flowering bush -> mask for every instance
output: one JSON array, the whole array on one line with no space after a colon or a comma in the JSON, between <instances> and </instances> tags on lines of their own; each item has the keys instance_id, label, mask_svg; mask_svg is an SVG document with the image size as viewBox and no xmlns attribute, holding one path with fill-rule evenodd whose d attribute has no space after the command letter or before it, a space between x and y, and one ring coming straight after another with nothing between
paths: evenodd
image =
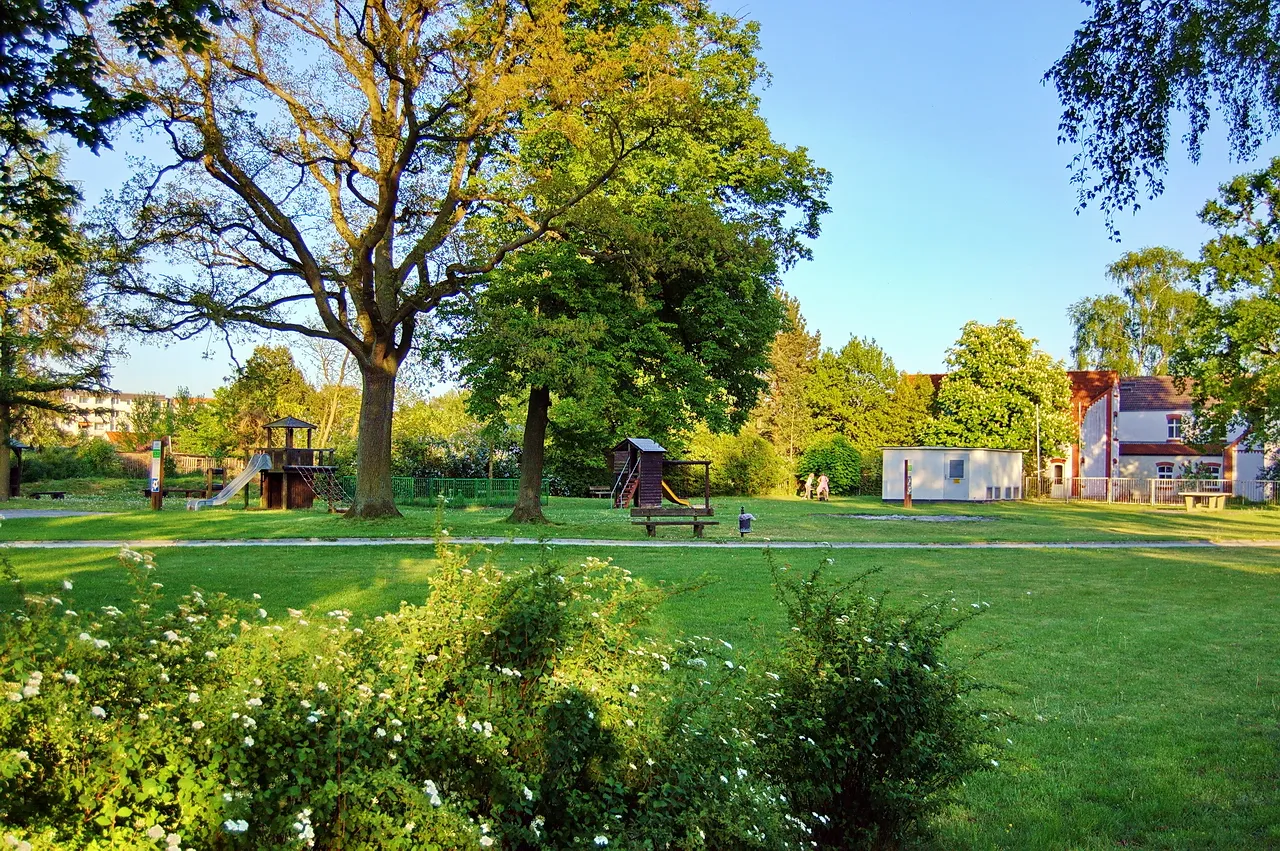
<instances>
[{"instance_id":1,"label":"flowering bush","mask_svg":"<svg viewBox=\"0 0 1280 851\"><path fill-rule=\"evenodd\" d=\"M757 723L766 758L797 808L830 815L819 819L812 836L821 848L890 848L921 825L966 775L981 768L998 766L986 737L995 722L967 699L978 687L968 676L942 660L943 639L986 605L980 602L960 605L952 598L910 610L893 610L866 590L866 573L843 586L829 583L823 575L832 558L808 574L797 576L769 556L776 589L792 627L777 656L776 680L765 715Z\"/></svg>"},{"instance_id":2,"label":"flowering bush","mask_svg":"<svg viewBox=\"0 0 1280 851\"><path fill-rule=\"evenodd\" d=\"M428 601L356 624L348 611L270 613L259 605L197 590L166 606L148 554L121 552L135 590L130 606L76 613L69 584L58 596L23 595L19 609L0 616L0 838L19 848L597 848L782 849L841 843L829 825L864 825L885 800L900 812L913 792L909 778L858 781L873 791L864 799L849 766L873 776L878 758L894 771L922 770L918 789L928 794L969 764L958 738L968 730L944 703L944 686L961 683L938 664L934 678L912 679L907 663L885 659L871 666L895 700L929 699L929 711L904 706L891 712L854 688L843 693L871 715L859 721L805 675L805 654L853 659L862 649L823 650L807 616L775 674L744 663L727 642L696 636L665 645L636 631L667 592L643 587L617 565L592 559L568 570L549 563L504 573L479 554L443 546ZM911 641L913 658L937 661L923 626L871 626L876 641ZM843 640L863 627L836 625L828 637ZM924 752L936 745L948 770L939 772ZM799 735L810 739L803 748L782 739ZM841 747L866 754L851 762Z\"/></svg>"}]
</instances>

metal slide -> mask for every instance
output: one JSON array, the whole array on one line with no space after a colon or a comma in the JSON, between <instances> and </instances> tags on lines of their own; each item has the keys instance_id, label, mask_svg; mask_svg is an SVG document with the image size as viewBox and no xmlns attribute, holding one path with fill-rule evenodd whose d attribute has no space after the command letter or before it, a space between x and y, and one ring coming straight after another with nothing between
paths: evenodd
<instances>
[{"instance_id":1,"label":"metal slide","mask_svg":"<svg viewBox=\"0 0 1280 851\"><path fill-rule=\"evenodd\" d=\"M225 485L217 494L210 498L202 499L188 499L187 504L187 510L198 510L205 507L219 506L224 504L250 482L255 475L262 471L271 469L272 465L270 456L266 454L255 454L249 460L244 470L230 482Z\"/></svg>"}]
</instances>

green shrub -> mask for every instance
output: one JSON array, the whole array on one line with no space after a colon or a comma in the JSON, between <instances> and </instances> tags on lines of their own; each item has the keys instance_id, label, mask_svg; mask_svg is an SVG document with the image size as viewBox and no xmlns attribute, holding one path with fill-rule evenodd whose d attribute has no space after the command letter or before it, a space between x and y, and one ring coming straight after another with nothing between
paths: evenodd
<instances>
[{"instance_id":1,"label":"green shrub","mask_svg":"<svg viewBox=\"0 0 1280 851\"><path fill-rule=\"evenodd\" d=\"M784 483L785 470L781 459L772 445L753 430L744 428L738 435L713 434L703 429L694 434L687 452L689 458L711 461L710 476L711 491L715 495L753 496L770 493ZM685 491L696 494L702 492L701 468L692 468L692 472L686 471L682 486Z\"/></svg>"},{"instance_id":2,"label":"green shrub","mask_svg":"<svg viewBox=\"0 0 1280 851\"><path fill-rule=\"evenodd\" d=\"M989 717L967 699L978 686L965 674L942 660L944 638L977 611L950 601L896 611L866 591L866 573L847 584L835 585L823 579L826 563L807 575L796 576L770 558L775 585L791 625L774 663L777 680L771 702L758 723L766 761L799 810L830 814L814 825L813 839L819 847L856 849L893 847L919 829L964 777L976 770L997 765L986 737L991 727Z\"/></svg>"},{"instance_id":3,"label":"green shrub","mask_svg":"<svg viewBox=\"0 0 1280 851\"><path fill-rule=\"evenodd\" d=\"M858 493L861 483L861 453L848 439L840 435L817 437L802 454L796 462L796 475L803 478L812 473L818 476L824 473L829 477L831 495L848 495Z\"/></svg>"},{"instance_id":4,"label":"green shrub","mask_svg":"<svg viewBox=\"0 0 1280 851\"><path fill-rule=\"evenodd\" d=\"M148 554L121 552L134 589L131 605L77 613L69 596L24 596L19 609L0 615L0 837L36 848L467 848L778 849L857 845L870 836L897 837L974 761L974 724L957 700L965 681L935 658L945 626L924 616L902 622L851 597L839 606L778 580L798 630L771 672L742 661L728 643L698 636L666 645L636 632L667 592L643 587L624 570L593 558L567 569L549 563L505 573L473 554L443 545L428 601L356 624L348 611L290 612L277 623L260 606L194 590L175 604L165 604ZM850 683L847 674L879 677L884 691Z\"/></svg>"},{"instance_id":5,"label":"green shrub","mask_svg":"<svg viewBox=\"0 0 1280 851\"><path fill-rule=\"evenodd\" d=\"M23 478L26 482L60 480L95 477L118 478L124 476L124 468L117 451L111 443L101 438L86 438L71 446L49 446L38 452L29 452L24 455Z\"/></svg>"},{"instance_id":6,"label":"green shrub","mask_svg":"<svg viewBox=\"0 0 1280 851\"><path fill-rule=\"evenodd\" d=\"M638 638L633 629L665 593L642 588L623 570L592 559L570 570L544 565L510 574L446 549L428 601L355 626L347 612L301 613L272 624L256 606L193 590L173 609L163 607L147 555L122 553L136 596L130 608L74 613L55 597L28 597L22 609L0 619L0 834L39 848L177 847L512 848L797 848L814 817L790 811L760 765L744 718L753 682L721 643L702 638L669 646Z\"/></svg>"}]
</instances>

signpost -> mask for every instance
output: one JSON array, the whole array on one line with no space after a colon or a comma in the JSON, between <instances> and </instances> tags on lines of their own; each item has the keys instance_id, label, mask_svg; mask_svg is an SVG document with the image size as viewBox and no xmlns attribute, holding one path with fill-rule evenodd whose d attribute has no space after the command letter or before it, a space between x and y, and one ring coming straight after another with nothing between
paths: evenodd
<instances>
[{"instance_id":1,"label":"signpost","mask_svg":"<svg viewBox=\"0 0 1280 851\"><path fill-rule=\"evenodd\" d=\"M904 487L903 508L912 508L912 463L908 460L904 462Z\"/></svg>"},{"instance_id":2,"label":"signpost","mask_svg":"<svg viewBox=\"0 0 1280 851\"><path fill-rule=\"evenodd\" d=\"M152 510L161 510L163 506L163 459L164 443L163 439L157 439L152 443L150 470L150 501Z\"/></svg>"}]
</instances>

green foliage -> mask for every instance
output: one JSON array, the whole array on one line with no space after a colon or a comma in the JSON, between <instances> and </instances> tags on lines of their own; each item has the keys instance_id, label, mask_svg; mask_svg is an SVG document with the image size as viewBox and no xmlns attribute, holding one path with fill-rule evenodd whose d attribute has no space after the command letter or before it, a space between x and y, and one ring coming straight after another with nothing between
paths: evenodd
<instances>
[{"instance_id":1,"label":"green foliage","mask_svg":"<svg viewBox=\"0 0 1280 851\"><path fill-rule=\"evenodd\" d=\"M794 463L796 457L812 435L814 424L808 400L808 393L821 347L820 332L809 333L797 299L780 292L779 297L785 310L786 324L776 335L770 356L767 386L754 416L757 428L790 463Z\"/></svg>"},{"instance_id":2,"label":"green foliage","mask_svg":"<svg viewBox=\"0 0 1280 851\"><path fill-rule=\"evenodd\" d=\"M817 438L805 450L798 460L795 470L796 475L803 478L812 472L815 476L828 475L831 495L847 495L859 493L862 479L862 452L842 435L831 435Z\"/></svg>"},{"instance_id":3,"label":"green foliage","mask_svg":"<svg viewBox=\"0 0 1280 851\"><path fill-rule=\"evenodd\" d=\"M854 847L869 835L895 836L938 795L944 762L955 779L966 769L944 689L961 681L936 660L941 630L919 617L900 623L878 608L856 621L788 603L798 631L768 672L734 654L731 644L699 636L667 644L642 636L647 614L671 592L643 587L625 570L592 558L571 567L546 562L505 572L474 553L443 546L427 601L358 623L348 610L298 612L273 623L261 606L195 590L172 603L163 598L150 555L123 550L120 557L133 589L129 605L76 612L70 581L58 596L25 595L21 583L6 581L3 593L16 593L19 606L0 618L0 832L38 848L181 847L548 848L802 849L834 823L857 828L835 847ZM882 697L845 684L867 716L856 721L832 706L833 690L816 688L829 660L850 659L888 686ZM841 790L886 808L884 820L823 810L844 803ZM785 736L797 730L814 741L803 763ZM841 643L821 649L818 668L809 658L821 636ZM919 771L919 802L907 802L914 780L905 770ZM863 635L872 635L885 659L862 647ZM908 668L932 665L932 678Z\"/></svg>"},{"instance_id":4,"label":"green foliage","mask_svg":"<svg viewBox=\"0 0 1280 851\"><path fill-rule=\"evenodd\" d=\"M1024 337L1014 320L1003 319L990 326L971 321L964 326L960 339L949 351L947 361L949 371L937 392L935 418L924 431L923 441L932 445L1026 450L1034 453L1038 425L1041 449L1046 453L1058 451L1072 440L1074 431L1070 413L1070 381L1063 364L1035 348L1036 340Z\"/></svg>"},{"instance_id":5,"label":"green foliage","mask_svg":"<svg viewBox=\"0 0 1280 851\"><path fill-rule=\"evenodd\" d=\"M449 391L428 400L412 399L398 405L392 425L393 470L397 476L460 478L486 478L491 471L495 478L510 478L516 475L518 460L517 435L500 420L485 425L466 410L469 391Z\"/></svg>"},{"instance_id":6,"label":"green foliage","mask_svg":"<svg viewBox=\"0 0 1280 851\"><path fill-rule=\"evenodd\" d=\"M787 485L787 473L783 462L771 444L752 429L744 428L736 435L714 434L704 427L697 430L690 440L686 455L691 458L711 461L710 482L712 495L735 495L748 496L769 494ZM699 468L692 468L683 479L683 495L701 493L703 486Z\"/></svg>"},{"instance_id":7,"label":"green foliage","mask_svg":"<svg viewBox=\"0 0 1280 851\"><path fill-rule=\"evenodd\" d=\"M1187 286L1193 279L1194 265L1178 252L1167 248L1153 247L1127 253L1108 267L1108 276L1121 288L1121 296L1111 294L1083 299L1073 304L1067 312L1074 328L1073 354L1077 369L1113 369L1123 375L1167 375L1171 355L1187 336L1202 297Z\"/></svg>"},{"instance_id":8,"label":"green foliage","mask_svg":"<svg viewBox=\"0 0 1280 851\"><path fill-rule=\"evenodd\" d=\"M1266 169L1238 177L1220 188L1219 199L1206 203L1199 218L1218 233L1202 247L1201 278L1209 294L1197 314L1194 328L1173 360L1173 375L1189 380L1196 411L1194 422L1195 438L1221 442L1239 428L1248 428L1254 446L1280 440L1280 351L1276 343L1280 328L1280 245L1275 238L1280 221L1280 158L1274 158Z\"/></svg>"},{"instance_id":9,"label":"green foliage","mask_svg":"<svg viewBox=\"0 0 1280 851\"><path fill-rule=\"evenodd\" d=\"M96 151L108 143L112 126L121 118L137 112L140 102L135 97L117 92L102 81L102 59L85 33L85 19L95 14L96 0L7 0L0 31L0 149L21 152L23 161L37 168L0 168L0 206L29 223L38 241L56 250L64 250L75 241L66 217L80 197L77 187L42 166L56 157L60 136ZM117 39L151 59L166 40L197 49L206 42L202 19L221 20L220 5L204 0L162 0L115 6L108 24ZM10 224L0 221L0 237Z\"/></svg>"},{"instance_id":10,"label":"green foliage","mask_svg":"<svg viewBox=\"0 0 1280 851\"><path fill-rule=\"evenodd\" d=\"M24 455L23 479L27 482L96 477L119 478L125 475L123 464L116 449L110 442L100 438L84 438L72 446L49 446L38 452L32 452Z\"/></svg>"},{"instance_id":11,"label":"green foliage","mask_svg":"<svg viewBox=\"0 0 1280 851\"><path fill-rule=\"evenodd\" d=\"M991 722L969 699L978 686L965 672L943 661L943 641L972 615L951 615L950 603L933 603L913 607L893 607L868 592L865 573L848 583L837 585L824 578L830 559L809 574L797 575L770 557L775 588L792 627L770 665L776 673L776 690L760 724L770 735L761 737L767 760L799 809L831 815L817 819L812 838L817 847L872 849L894 847L923 827L923 821L947 802L949 793L974 771L995 763L988 740Z\"/></svg>"},{"instance_id":12,"label":"green foliage","mask_svg":"<svg viewBox=\"0 0 1280 851\"><path fill-rule=\"evenodd\" d=\"M1140 205L1139 191L1153 197L1162 193L1170 139L1181 134L1194 161L1199 159L1200 145L1214 107L1220 108L1235 159L1246 162L1280 126L1280 54L1274 25L1280 9L1275 0L1181 0L1175 3L1151 3L1144 0L1094 0L1090 17L1080 25L1068 50L1044 76L1054 83L1063 105L1059 139L1082 147L1072 165L1081 207L1098 198L1110 224L1116 211ZM1186 114L1187 128L1174 120L1176 113Z\"/></svg>"}]
</instances>

